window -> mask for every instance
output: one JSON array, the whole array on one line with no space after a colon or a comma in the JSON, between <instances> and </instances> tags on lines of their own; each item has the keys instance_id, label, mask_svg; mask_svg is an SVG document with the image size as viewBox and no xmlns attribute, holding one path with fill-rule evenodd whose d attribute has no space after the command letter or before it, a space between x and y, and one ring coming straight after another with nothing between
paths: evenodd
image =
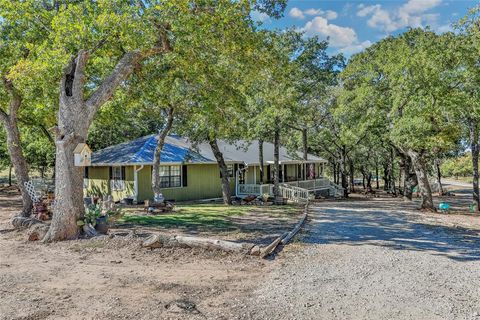
<instances>
[{"instance_id":1,"label":"window","mask_svg":"<svg viewBox=\"0 0 480 320\"><path fill-rule=\"evenodd\" d=\"M181 166L160 166L160 187L162 188L166 188L181 187L182 185L182 178L181 173L182 171Z\"/></svg>"},{"instance_id":2,"label":"window","mask_svg":"<svg viewBox=\"0 0 480 320\"><path fill-rule=\"evenodd\" d=\"M118 166L114 166L116 167L111 167L110 171L111 187L112 190L124 190L125 188L125 171L124 167Z\"/></svg>"}]
</instances>

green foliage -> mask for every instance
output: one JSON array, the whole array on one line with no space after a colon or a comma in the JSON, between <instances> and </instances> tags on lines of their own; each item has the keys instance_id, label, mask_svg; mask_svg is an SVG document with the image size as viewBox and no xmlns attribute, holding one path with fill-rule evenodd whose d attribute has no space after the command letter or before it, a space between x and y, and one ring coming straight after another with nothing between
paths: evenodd
<instances>
[{"instance_id":1,"label":"green foliage","mask_svg":"<svg viewBox=\"0 0 480 320\"><path fill-rule=\"evenodd\" d=\"M453 158L448 159L441 164L441 170L444 176L451 177L468 177L473 175L472 157L471 153L467 153L467 154Z\"/></svg>"}]
</instances>

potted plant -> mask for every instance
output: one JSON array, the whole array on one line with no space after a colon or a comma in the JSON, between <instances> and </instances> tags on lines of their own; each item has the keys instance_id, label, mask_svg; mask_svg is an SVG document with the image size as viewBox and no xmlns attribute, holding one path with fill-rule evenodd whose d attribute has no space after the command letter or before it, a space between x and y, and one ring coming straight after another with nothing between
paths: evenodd
<instances>
[{"instance_id":1,"label":"potted plant","mask_svg":"<svg viewBox=\"0 0 480 320\"><path fill-rule=\"evenodd\" d=\"M100 233L107 234L108 230L108 214L102 214L101 205L89 205L86 209L83 219L78 221L76 225L83 227L83 229L87 234L91 233L88 230L93 228Z\"/></svg>"}]
</instances>

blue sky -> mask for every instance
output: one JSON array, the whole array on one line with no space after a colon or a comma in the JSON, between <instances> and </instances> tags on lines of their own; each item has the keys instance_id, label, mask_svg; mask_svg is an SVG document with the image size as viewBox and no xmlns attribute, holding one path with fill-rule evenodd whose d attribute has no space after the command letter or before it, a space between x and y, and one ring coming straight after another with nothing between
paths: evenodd
<instances>
[{"instance_id":1,"label":"blue sky","mask_svg":"<svg viewBox=\"0 0 480 320\"><path fill-rule=\"evenodd\" d=\"M405 31L409 27L422 27L429 26L434 30L439 33L451 30L451 23L456 21L465 15L469 9L477 5L480 1L466 0L380 0L376 1L370 0L290 0L284 17L278 20L272 19L256 12L253 16L255 20L262 21L262 27L270 29L283 29L289 27L293 27L303 30L307 36L317 35L323 39L329 36L331 46L330 53L343 52L347 57L360 51L390 34L394 35Z\"/></svg>"}]
</instances>

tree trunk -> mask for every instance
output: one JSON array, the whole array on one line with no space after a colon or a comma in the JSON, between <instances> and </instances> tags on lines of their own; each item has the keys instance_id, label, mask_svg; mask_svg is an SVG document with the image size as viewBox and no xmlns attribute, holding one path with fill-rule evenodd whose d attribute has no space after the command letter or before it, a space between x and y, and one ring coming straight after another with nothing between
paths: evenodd
<instances>
[{"instance_id":1,"label":"tree trunk","mask_svg":"<svg viewBox=\"0 0 480 320\"><path fill-rule=\"evenodd\" d=\"M337 177L337 171L336 169L337 167L335 162L334 161L332 165L333 175L333 182L336 184L338 184Z\"/></svg>"},{"instance_id":2,"label":"tree trunk","mask_svg":"<svg viewBox=\"0 0 480 320\"><path fill-rule=\"evenodd\" d=\"M307 161L308 159L308 144L307 137L308 139L307 133L307 129L305 128L306 129L302 129L302 134L303 152L303 160Z\"/></svg>"},{"instance_id":3,"label":"tree trunk","mask_svg":"<svg viewBox=\"0 0 480 320\"><path fill-rule=\"evenodd\" d=\"M379 180L379 173L378 162L376 162L375 165L376 182L376 188L377 190L380 189Z\"/></svg>"},{"instance_id":4,"label":"tree trunk","mask_svg":"<svg viewBox=\"0 0 480 320\"><path fill-rule=\"evenodd\" d=\"M167 121L163 129L158 132L157 137L157 143L156 148L154 152L153 164L152 173L152 188L154 195L154 199L161 198L161 183L160 170L161 154L165 141L166 137L172 128L174 115L174 110L171 106L167 112Z\"/></svg>"},{"instance_id":5,"label":"tree trunk","mask_svg":"<svg viewBox=\"0 0 480 320\"><path fill-rule=\"evenodd\" d=\"M136 50L125 53L111 72L85 101L84 95L86 76L85 71L90 52L81 49L76 56L65 69L60 84L59 107L55 140L56 150L55 177L55 205L51 224L48 232L43 239L45 242L72 239L78 237L79 231L76 221L84 215L83 190L83 178L84 168L74 166L74 150L79 143L85 143L89 127L99 109L111 98L115 91L134 71L142 60L152 55L170 50L164 31L159 33L161 47L151 49L144 52Z\"/></svg>"},{"instance_id":6,"label":"tree trunk","mask_svg":"<svg viewBox=\"0 0 480 320\"><path fill-rule=\"evenodd\" d=\"M384 191L389 191L390 186L389 185L389 179L388 164L386 161L383 165L383 173L384 187Z\"/></svg>"},{"instance_id":7,"label":"tree trunk","mask_svg":"<svg viewBox=\"0 0 480 320\"><path fill-rule=\"evenodd\" d=\"M421 209L435 211L430 185L428 178L427 170L426 168L425 161L420 153L410 150L409 149L408 154L412 162L417 178L418 182L418 186L422 200Z\"/></svg>"},{"instance_id":8,"label":"tree trunk","mask_svg":"<svg viewBox=\"0 0 480 320\"><path fill-rule=\"evenodd\" d=\"M350 177L350 192L353 193L355 192L354 177L354 165L352 160L349 161Z\"/></svg>"},{"instance_id":9,"label":"tree trunk","mask_svg":"<svg viewBox=\"0 0 480 320\"><path fill-rule=\"evenodd\" d=\"M473 178L473 202L476 207L475 210L480 213L480 203L479 180L479 154L480 150L479 145L479 132L478 125L476 121L472 119L470 122L469 130L470 132L470 140L472 156Z\"/></svg>"},{"instance_id":10,"label":"tree trunk","mask_svg":"<svg viewBox=\"0 0 480 320\"><path fill-rule=\"evenodd\" d=\"M341 175L341 185L344 190L344 197L347 198L348 198L348 186L346 168L346 148L347 147L343 146L341 152L341 161L340 165L341 165L340 169Z\"/></svg>"},{"instance_id":11,"label":"tree trunk","mask_svg":"<svg viewBox=\"0 0 480 320\"><path fill-rule=\"evenodd\" d=\"M260 184L263 184L264 182L264 167L263 148L263 139L259 139L258 141L259 153L259 166Z\"/></svg>"},{"instance_id":12,"label":"tree trunk","mask_svg":"<svg viewBox=\"0 0 480 320\"><path fill-rule=\"evenodd\" d=\"M443 195L444 193L444 192L441 180L441 175L440 160L436 158L434 161L435 168L436 172L436 178L438 186L438 191L439 195Z\"/></svg>"},{"instance_id":13,"label":"tree trunk","mask_svg":"<svg viewBox=\"0 0 480 320\"><path fill-rule=\"evenodd\" d=\"M32 200L27 191L25 186L25 182L29 181L28 166L20 145L21 141L17 123L17 113L21 105L22 100L20 95L13 86L13 84L8 80L4 78L3 80L5 88L11 95L11 98L9 108L9 114L7 114L3 111L0 110L0 120L3 124L5 128L7 139L7 148L15 174L18 187L20 189L22 198L22 211L17 215L23 217L29 217L32 211Z\"/></svg>"},{"instance_id":14,"label":"tree trunk","mask_svg":"<svg viewBox=\"0 0 480 320\"><path fill-rule=\"evenodd\" d=\"M279 158L280 138L280 130L277 125L275 128L274 137L274 191L273 189L274 193L275 198L276 198L280 195L279 188L279 182L280 184L279 177Z\"/></svg>"},{"instance_id":15,"label":"tree trunk","mask_svg":"<svg viewBox=\"0 0 480 320\"><path fill-rule=\"evenodd\" d=\"M217 161L219 168L221 177L222 195L224 204L230 205L232 204L230 187L230 183L228 175L228 169L225 163L223 155L218 146L217 139L209 139L209 143L211 147L213 153Z\"/></svg>"},{"instance_id":16,"label":"tree trunk","mask_svg":"<svg viewBox=\"0 0 480 320\"><path fill-rule=\"evenodd\" d=\"M391 185L392 193L394 195L398 194L397 193L395 183L395 171L394 173L395 168L395 164L394 160L395 160L394 154L394 150L392 147L390 150L390 156L389 175L389 181Z\"/></svg>"},{"instance_id":17,"label":"tree trunk","mask_svg":"<svg viewBox=\"0 0 480 320\"><path fill-rule=\"evenodd\" d=\"M372 174L369 172L368 171L366 175L367 183L367 187L369 190L372 189L371 182L372 178Z\"/></svg>"},{"instance_id":18,"label":"tree trunk","mask_svg":"<svg viewBox=\"0 0 480 320\"><path fill-rule=\"evenodd\" d=\"M10 163L9 167L9 171L8 182L10 188L12 185L12 169L13 167Z\"/></svg>"}]
</instances>

